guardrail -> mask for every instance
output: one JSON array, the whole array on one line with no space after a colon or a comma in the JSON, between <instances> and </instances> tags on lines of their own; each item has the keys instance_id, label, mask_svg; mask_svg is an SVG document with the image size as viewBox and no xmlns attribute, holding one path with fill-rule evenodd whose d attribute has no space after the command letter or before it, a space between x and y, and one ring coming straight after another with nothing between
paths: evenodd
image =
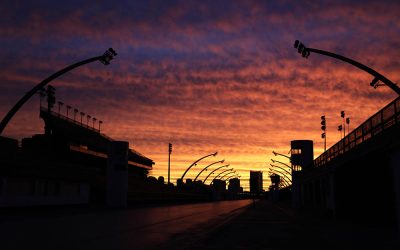
<instances>
[{"instance_id":1,"label":"guardrail","mask_svg":"<svg viewBox=\"0 0 400 250\"><path fill-rule=\"evenodd\" d=\"M387 105L382 109L376 113L355 129L341 140L331 147L317 158L314 161L314 166L319 167L323 166L328 162L337 157L346 153L354 148L358 145L370 139L398 123L400 123L400 96L393 101Z\"/></svg>"}]
</instances>

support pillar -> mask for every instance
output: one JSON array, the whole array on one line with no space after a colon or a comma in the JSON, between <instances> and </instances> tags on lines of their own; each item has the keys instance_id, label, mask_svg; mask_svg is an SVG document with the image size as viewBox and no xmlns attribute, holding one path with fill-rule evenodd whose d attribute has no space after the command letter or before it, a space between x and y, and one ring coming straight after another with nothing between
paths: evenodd
<instances>
[{"instance_id":1,"label":"support pillar","mask_svg":"<svg viewBox=\"0 0 400 250\"><path fill-rule=\"evenodd\" d=\"M109 147L107 167L107 185L106 189L107 191L107 195L106 200L109 207L123 208L127 206L128 177L127 173L128 163L128 155L129 143L125 141L111 141Z\"/></svg>"},{"instance_id":2,"label":"support pillar","mask_svg":"<svg viewBox=\"0 0 400 250\"><path fill-rule=\"evenodd\" d=\"M390 162L392 170L393 176L393 182L395 205L395 211L397 219L397 226L399 234L400 232L400 148L396 150L391 152L390 155Z\"/></svg>"}]
</instances>

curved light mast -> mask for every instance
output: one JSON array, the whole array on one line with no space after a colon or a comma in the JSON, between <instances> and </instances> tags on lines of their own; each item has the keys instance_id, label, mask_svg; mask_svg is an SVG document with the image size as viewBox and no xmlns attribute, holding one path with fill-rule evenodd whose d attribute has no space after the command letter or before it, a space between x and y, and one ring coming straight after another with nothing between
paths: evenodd
<instances>
[{"instance_id":1,"label":"curved light mast","mask_svg":"<svg viewBox=\"0 0 400 250\"><path fill-rule=\"evenodd\" d=\"M226 160L222 159L224 160L217 161L212 163L208 165L200 171L196 177L195 176L194 182L195 182L202 172L208 169L208 167L209 167L215 164L220 163L222 163Z\"/></svg>"},{"instance_id":2,"label":"curved light mast","mask_svg":"<svg viewBox=\"0 0 400 250\"><path fill-rule=\"evenodd\" d=\"M71 70L81 66L92 62L99 61L106 65L110 64L110 62L117 54L114 49L110 48L102 55L91 58L72 64L48 77L34 87L21 98L11 109L6 115L0 123L0 136L9 122L22 106L36 93L48 84L48 83L62 75Z\"/></svg>"}]
</instances>

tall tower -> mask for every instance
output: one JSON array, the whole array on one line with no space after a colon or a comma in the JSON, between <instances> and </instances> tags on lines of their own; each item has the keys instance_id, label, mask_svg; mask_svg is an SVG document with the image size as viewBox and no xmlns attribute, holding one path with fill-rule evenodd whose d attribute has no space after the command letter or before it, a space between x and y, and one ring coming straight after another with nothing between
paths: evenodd
<instances>
[{"instance_id":1,"label":"tall tower","mask_svg":"<svg viewBox=\"0 0 400 250\"><path fill-rule=\"evenodd\" d=\"M307 169L311 169L313 166L313 141L311 140L294 140L292 141L291 142L291 156L292 170L293 172L307 170Z\"/></svg>"},{"instance_id":2,"label":"tall tower","mask_svg":"<svg viewBox=\"0 0 400 250\"><path fill-rule=\"evenodd\" d=\"M293 208L298 209L301 207L302 194L301 190L301 186L298 182L298 178L299 172L308 170L313 168L313 140L292 140L291 143L291 152L292 174L292 204Z\"/></svg>"}]
</instances>

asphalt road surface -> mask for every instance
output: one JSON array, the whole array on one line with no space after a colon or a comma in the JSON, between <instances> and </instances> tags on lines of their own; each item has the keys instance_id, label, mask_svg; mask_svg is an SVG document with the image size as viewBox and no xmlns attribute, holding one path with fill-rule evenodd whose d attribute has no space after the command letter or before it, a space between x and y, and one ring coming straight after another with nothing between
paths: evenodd
<instances>
[{"instance_id":1,"label":"asphalt road surface","mask_svg":"<svg viewBox=\"0 0 400 250\"><path fill-rule=\"evenodd\" d=\"M61 213L32 215L19 214L0 218L0 250L13 249L100 249L144 249L169 248L181 248L173 242L182 242L182 239L189 239L199 237L228 222L247 207L252 204L252 200L240 200L236 201L227 201L207 203L166 206L162 207L125 209L117 210L74 212L70 213L66 212Z\"/></svg>"}]
</instances>

